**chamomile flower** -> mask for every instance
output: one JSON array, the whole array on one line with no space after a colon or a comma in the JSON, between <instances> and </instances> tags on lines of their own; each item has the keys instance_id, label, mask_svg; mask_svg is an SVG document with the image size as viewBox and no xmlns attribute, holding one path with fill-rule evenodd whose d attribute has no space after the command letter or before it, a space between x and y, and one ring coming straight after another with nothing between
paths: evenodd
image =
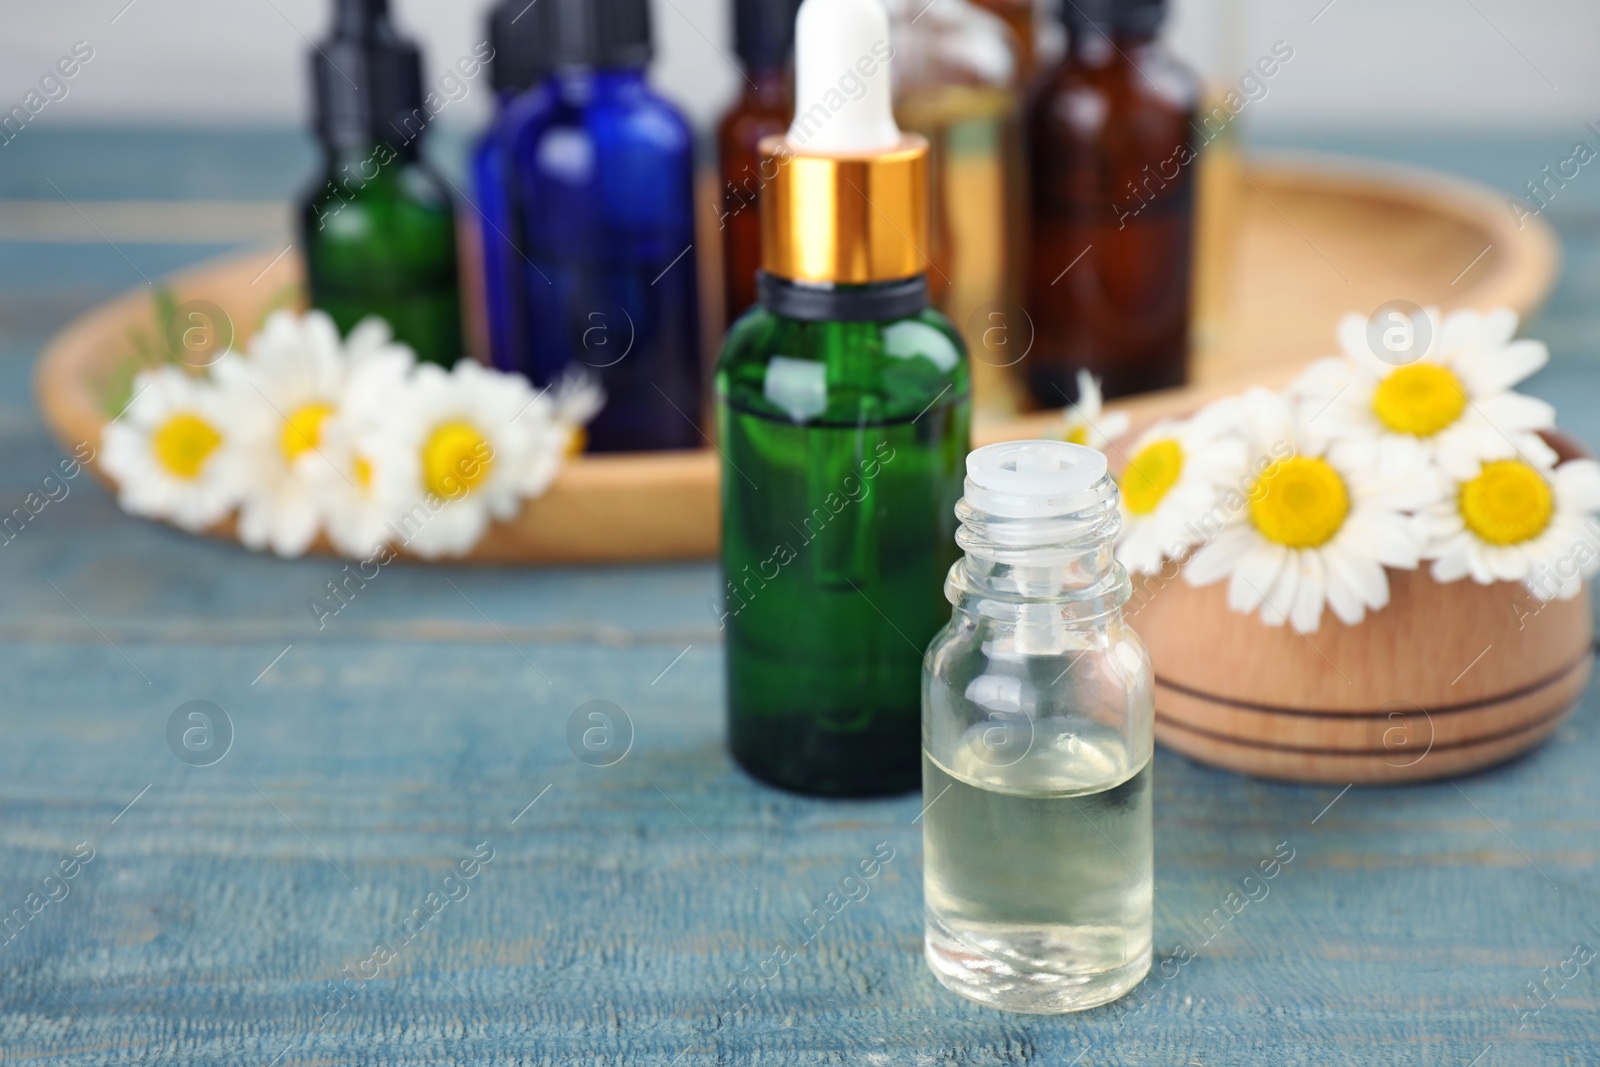
<instances>
[{"instance_id":1,"label":"chamomile flower","mask_svg":"<svg viewBox=\"0 0 1600 1067\"><path fill-rule=\"evenodd\" d=\"M347 402L356 395L375 402L392 395L414 361L408 349L392 343L389 328L376 318L361 323L344 343L328 315L314 311L300 317L286 311L273 314L250 345L250 359L215 369L219 387L235 394L245 417L239 429L249 488L239 511L239 540L253 549L269 548L281 556L301 556L335 514L347 511L351 500L360 496L361 471L354 453L332 446L349 441L349 434L330 433L346 416ZM362 379L359 389L352 386L358 373Z\"/></svg>"},{"instance_id":2,"label":"chamomile flower","mask_svg":"<svg viewBox=\"0 0 1600 1067\"><path fill-rule=\"evenodd\" d=\"M367 559L392 538L390 526L414 480L414 458L403 451L382 447L386 431L416 363L409 347L392 343L387 323L372 318L358 325L346 341L348 368L343 401L325 425L320 449L327 460L312 471L325 517L326 533L335 550L350 558Z\"/></svg>"},{"instance_id":3,"label":"chamomile flower","mask_svg":"<svg viewBox=\"0 0 1600 1067\"><path fill-rule=\"evenodd\" d=\"M1581 591L1583 580L1600 570L1600 557L1593 548L1596 537L1595 512L1600 510L1600 464L1592 460L1572 460L1553 467L1541 467L1520 458L1485 462L1470 478L1455 484L1454 491L1423 514L1434 534L1425 554L1432 562L1432 575L1440 582L1453 582L1469 576L1480 585L1504 580L1520 582L1539 600L1569 599Z\"/></svg>"},{"instance_id":4,"label":"chamomile flower","mask_svg":"<svg viewBox=\"0 0 1600 1067\"><path fill-rule=\"evenodd\" d=\"M1187 421L1162 421L1145 432L1134 442L1126 468L1119 479L1122 528L1116 550L1118 559L1134 574L1152 574L1160 571L1164 559L1179 559L1223 525L1228 508L1224 495L1230 491L1242 501L1247 450L1244 442L1232 436L1234 401L1225 401L1207 407Z\"/></svg>"},{"instance_id":5,"label":"chamomile flower","mask_svg":"<svg viewBox=\"0 0 1600 1067\"><path fill-rule=\"evenodd\" d=\"M461 362L449 372L432 365L419 365L390 422L379 449L394 449L410 478L392 531L405 547L427 558L465 554L481 539L492 519L510 519L517 513L524 497L541 494L553 480L570 446L574 427L558 421L554 400L546 393L538 393L521 377L495 372L473 362Z\"/></svg>"},{"instance_id":6,"label":"chamomile flower","mask_svg":"<svg viewBox=\"0 0 1600 1067\"><path fill-rule=\"evenodd\" d=\"M1239 399L1240 433L1248 445L1250 480L1245 503L1214 538L1194 552L1183 572L1191 585L1204 586L1227 579L1229 608L1246 614L1258 610L1267 625L1292 624L1301 634L1317 631L1325 606L1349 626L1388 604L1390 593L1385 567L1415 569L1426 546L1426 531L1413 513L1434 503L1444 491L1436 468L1414 448L1390 462L1357 465L1327 447L1286 398L1258 388Z\"/></svg>"},{"instance_id":7,"label":"chamomile flower","mask_svg":"<svg viewBox=\"0 0 1600 1067\"><path fill-rule=\"evenodd\" d=\"M586 447L587 435L584 427L604 406L604 393L594 378L586 373L571 372L554 387L552 416L556 422L568 435L566 454L571 457L581 454Z\"/></svg>"},{"instance_id":8,"label":"chamomile flower","mask_svg":"<svg viewBox=\"0 0 1600 1067\"><path fill-rule=\"evenodd\" d=\"M1514 392L1511 388L1544 366L1549 354L1542 342L1513 339L1519 317L1507 308L1486 314L1461 310L1443 317L1431 307L1409 325L1416 343L1427 337L1427 349L1398 366L1371 349L1368 320L1352 314L1339 323L1339 337L1344 356L1323 360L1311 366L1292 389L1321 433L1336 442L1335 450L1354 447L1375 452L1380 459L1418 448L1457 481L1472 477L1481 462L1526 457L1551 465L1556 457L1536 431L1554 426L1554 409L1543 401Z\"/></svg>"},{"instance_id":9,"label":"chamomile flower","mask_svg":"<svg viewBox=\"0 0 1600 1067\"><path fill-rule=\"evenodd\" d=\"M1100 383L1088 370L1079 370L1077 375L1078 401L1065 410L1064 440L1104 452L1111 442L1119 438L1129 430L1131 420L1127 413L1121 412L1107 414L1103 412L1103 395Z\"/></svg>"},{"instance_id":10,"label":"chamomile flower","mask_svg":"<svg viewBox=\"0 0 1600 1067\"><path fill-rule=\"evenodd\" d=\"M246 484L235 429L241 421L235 398L202 379L170 366L140 373L134 383L134 397L125 411L104 429L101 456L105 471L117 482L119 505L133 515L168 520L188 531L201 531L225 518L244 495ZM231 353L222 355L215 367L232 367L239 358Z\"/></svg>"}]
</instances>

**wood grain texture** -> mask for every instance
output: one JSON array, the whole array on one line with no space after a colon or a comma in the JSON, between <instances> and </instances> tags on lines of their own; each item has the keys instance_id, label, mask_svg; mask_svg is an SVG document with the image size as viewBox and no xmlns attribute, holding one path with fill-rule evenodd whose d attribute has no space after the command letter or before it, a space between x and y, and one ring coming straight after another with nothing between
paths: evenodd
<instances>
[{"instance_id":1,"label":"wood grain texture","mask_svg":"<svg viewBox=\"0 0 1600 1067\"><path fill-rule=\"evenodd\" d=\"M1546 297L1559 262L1559 249L1548 225L1537 219L1522 229L1509 224L1499 198L1455 179L1364 164L1321 160L1254 164L1243 171L1246 193L1238 241L1227 307L1210 312L1205 350L1197 358L1194 387L1138 399L1123 407L1145 420L1251 384L1277 384L1332 347L1336 322L1350 310L1370 310L1399 292L1448 308L1509 306L1527 312ZM709 557L718 549L718 457L709 448L693 452L586 457L567 465L544 496L528 501L516 519L496 523L468 559L480 563L650 560ZM109 368L125 354L129 329L156 330L147 293L142 289L97 309L71 325L52 342L40 363L36 384L40 407L63 446L97 442L105 419L102 397ZM254 330L273 298L301 282L298 259L270 251L191 270L172 280L183 300L207 300L225 309L242 339ZM1059 412L1009 419L980 418L976 443L1057 434ZM1331 268L1346 284L1332 287L1324 276ZM232 538L231 522L211 532ZM312 551L329 553L325 539Z\"/></svg>"},{"instance_id":2,"label":"wood grain texture","mask_svg":"<svg viewBox=\"0 0 1600 1067\"><path fill-rule=\"evenodd\" d=\"M824 804L762 789L733 769L722 750L720 640L706 605L718 582L706 563L617 567L389 567L320 627L306 604L343 572L332 560L278 561L126 518L97 486L77 480L0 547L0 912L19 907L78 842L92 841L96 857L0 951L0 1063L78 1066L394 1065L1049 1067L1468 1067L1593 1064L1600 1048L1600 980L1592 963L1567 982L1552 978L1580 942L1600 947L1600 700L1592 690L1550 743L1517 762L1456 782L1393 788L1296 787L1243 778L1158 752L1155 787L1157 972L1125 1001L1081 1016L1046 1020L998 1015L944 993L921 962L919 798ZM55 252L0 243L0 446L0 509L19 507L63 457L32 406L27 380L39 346L71 314L107 297L158 255L136 244ZM1575 228L1576 273L1547 314L1559 359L1532 387L1600 439L1599 285L1600 227ZM71 198L110 180L196 182L218 150L203 134L117 150L118 139L82 133L65 166L48 171ZM356 967L484 840L496 858L337 1014L323 1019L327 982ZM742 1009L729 996L880 840L896 858ZM163 736L171 711L190 698L217 701L235 722L233 750L209 769L179 764ZM636 727L631 753L609 769L579 764L564 740L572 710L591 698L617 701ZM1283 842L1295 857L1266 883L1258 868ZM199 246L166 251L175 266L217 253ZM1468 142L1462 156L1504 155L1501 143ZM1530 1000L1528 983L1549 982L1545 1001Z\"/></svg>"}]
</instances>

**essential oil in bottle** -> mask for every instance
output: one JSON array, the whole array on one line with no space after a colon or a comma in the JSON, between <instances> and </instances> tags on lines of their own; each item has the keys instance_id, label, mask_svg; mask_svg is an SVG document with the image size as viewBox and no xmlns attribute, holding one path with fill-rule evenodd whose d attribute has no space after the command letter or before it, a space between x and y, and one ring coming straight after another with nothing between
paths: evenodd
<instances>
[{"instance_id":1,"label":"essential oil in bottle","mask_svg":"<svg viewBox=\"0 0 1600 1067\"><path fill-rule=\"evenodd\" d=\"M1063 59L1041 78L1031 102L1028 137L1031 152L1033 219L1027 306L1034 319L1036 344L1022 366L1035 401L1050 408L1076 402L1076 374L1085 368L1099 378L1108 397L1179 386L1187 380L1197 168L1194 128L1199 78L1163 49L1157 39L1167 0L1076 0L1061 7L1069 42Z\"/></svg>"},{"instance_id":2,"label":"essential oil in bottle","mask_svg":"<svg viewBox=\"0 0 1600 1067\"><path fill-rule=\"evenodd\" d=\"M924 255L928 226L927 140L899 132L891 111L889 22L881 0L804 0L796 24L797 107L789 135L764 142L774 177L761 190L763 264L758 305L729 331L716 378L717 427L722 455L724 608L729 741L734 758L757 779L800 792L828 795L884 795L916 787L921 653L946 616L939 586L955 556L953 515L969 440L970 400L965 350L958 330L929 304ZM865 88L853 99L837 90L841 71L849 70Z\"/></svg>"},{"instance_id":3,"label":"essential oil in bottle","mask_svg":"<svg viewBox=\"0 0 1600 1067\"><path fill-rule=\"evenodd\" d=\"M745 70L740 95L720 120L716 133L721 202L719 228L722 240L725 320L728 327L757 302L756 278L761 260L759 193L773 164L759 152L763 139L786 132L794 113L792 53L794 22L800 0L734 0L735 50Z\"/></svg>"},{"instance_id":4,"label":"essential oil in bottle","mask_svg":"<svg viewBox=\"0 0 1600 1067\"><path fill-rule=\"evenodd\" d=\"M372 314L388 320L397 340L412 346L419 359L449 366L463 355L463 330L454 210L446 183L420 158L419 144L430 117L423 98L419 49L397 33L390 19L387 0L337 0L332 35L311 56L316 102L316 130L325 154L324 173L301 206L299 243L305 257L311 306L326 311L344 333Z\"/></svg>"},{"instance_id":5,"label":"essential oil in bottle","mask_svg":"<svg viewBox=\"0 0 1600 1067\"><path fill-rule=\"evenodd\" d=\"M1117 491L1101 453L1064 441L1033 441L990 445L969 455L958 540L966 556L951 569L945 591L954 615L929 648L923 680L923 754L926 956L938 980L964 997L1005 1010L1035 1013L1073 1012L1106 1003L1131 990L1149 970L1152 952L1153 864L1151 797L1153 730L1152 672L1145 648L1121 617L1131 584L1112 552L1118 526Z\"/></svg>"},{"instance_id":6,"label":"essential oil in bottle","mask_svg":"<svg viewBox=\"0 0 1600 1067\"><path fill-rule=\"evenodd\" d=\"M648 0L542 0L524 9L547 44L553 105L515 133L511 160L517 179L530 329L529 372L534 384L547 387L573 367L597 376L608 400L587 428L591 452L700 448L703 376L693 170L694 138L686 118L647 83L646 71L653 49Z\"/></svg>"}]
</instances>

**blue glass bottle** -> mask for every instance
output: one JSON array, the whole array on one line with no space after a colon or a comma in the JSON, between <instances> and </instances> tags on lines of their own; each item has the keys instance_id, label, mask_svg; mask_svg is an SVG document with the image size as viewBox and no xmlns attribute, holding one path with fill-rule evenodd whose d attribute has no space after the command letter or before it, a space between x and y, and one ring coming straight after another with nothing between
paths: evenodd
<instances>
[{"instance_id":1,"label":"blue glass bottle","mask_svg":"<svg viewBox=\"0 0 1600 1067\"><path fill-rule=\"evenodd\" d=\"M693 134L684 116L649 87L644 73L651 51L647 0L540 0L525 17L542 17L554 73L547 84L553 100L547 112L517 131L512 160L521 201L525 282L530 328L530 377L543 387L574 366L598 375L608 400L587 431L593 452L701 447L702 374L693 185Z\"/></svg>"},{"instance_id":2,"label":"blue glass bottle","mask_svg":"<svg viewBox=\"0 0 1600 1067\"><path fill-rule=\"evenodd\" d=\"M524 261L511 151L518 130L540 119L550 106L551 96L545 84L546 60L535 19L520 17L527 7L523 0L506 0L491 11L487 34L493 51L490 74L496 101L495 118L473 149L471 167L481 252L488 353L493 365L500 370L531 375L526 297L523 292Z\"/></svg>"}]
</instances>

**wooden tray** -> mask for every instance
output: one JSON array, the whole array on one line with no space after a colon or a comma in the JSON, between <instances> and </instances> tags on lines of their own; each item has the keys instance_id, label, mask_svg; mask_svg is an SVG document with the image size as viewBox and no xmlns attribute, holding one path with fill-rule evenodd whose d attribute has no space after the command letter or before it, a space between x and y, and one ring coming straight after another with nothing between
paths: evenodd
<instances>
[{"instance_id":1,"label":"wooden tray","mask_svg":"<svg viewBox=\"0 0 1600 1067\"><path fill-rule=\"evenodd\" d=\"M1560 259L1555 237L1541 219L1518 231L1496 193L1437 175L1351 161L1301 158L1256 162L1244 169L1233 214L1240 219L1235 248L1205 261L1232 262L1232 278L1205 288L1220 304L1200 311L1212 327L1197 356L1193 386L1120 404L1141 423L1252 383L1279 384L1312 359L1333 350L1335 322L1348 311L1370 312L1389 300L1404 299L1423 306L1532 309L1548 294ZM529 502L515 520L496 524L468 560L486 563L587 562L700 558L715 555L718 542L718 455L710 450L585 457L567 466L545 496ZM53 339L41 358L36 379L39 404L55 436L69 451L82 443L97 444L105 420L103 396L112 367L127 355L129 331L159 332L148 289L140 289L84 315ZM277 295L301 283L301 267L296 257L265 252L228 258L178 275L170 283L180 300L209 300L225 309L241 332L254 328ZM1057 434L1059 411L1018 418L980 418L975 443ZM232 536L226 523L213 533Z\"/></svg>"}]
</instances>

